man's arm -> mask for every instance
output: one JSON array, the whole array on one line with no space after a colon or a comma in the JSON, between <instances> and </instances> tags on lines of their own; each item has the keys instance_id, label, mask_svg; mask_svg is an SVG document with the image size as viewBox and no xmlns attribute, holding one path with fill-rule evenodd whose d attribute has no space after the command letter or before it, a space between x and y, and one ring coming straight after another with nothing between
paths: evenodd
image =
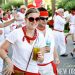
<instances>
[{"instance_id":1,"label":"man's arm","mask_svg":"<svg viewBox=\"0 0 75 75\"><path fill-rule=\"evenodd\" d=\"M15 19L11 19L13 20L10 20L4 23L0 23L0 28L2 28L8 26L15 21Z\"/></svg>"}]
</instances>

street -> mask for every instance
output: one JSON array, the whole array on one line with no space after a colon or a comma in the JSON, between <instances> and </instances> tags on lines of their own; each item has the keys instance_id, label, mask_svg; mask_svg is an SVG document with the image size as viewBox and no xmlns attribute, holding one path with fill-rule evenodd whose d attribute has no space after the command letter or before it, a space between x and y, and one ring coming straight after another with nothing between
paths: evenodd
<instances>
[{"instance_id":1,"label":"street","mask_svg":"<svg viewBox=\"0 0 75 75\"><path fill-rule=\"evenodd\" d=\"M75 58L72 58L71 54L70 56L70 52L73 50L72 39L70 35L67 39L67 49L68 57L60 57L60 62L61 62L59 66L58 64L58 71L59 75L75 75Z\"/></svg>"}]
</instances>

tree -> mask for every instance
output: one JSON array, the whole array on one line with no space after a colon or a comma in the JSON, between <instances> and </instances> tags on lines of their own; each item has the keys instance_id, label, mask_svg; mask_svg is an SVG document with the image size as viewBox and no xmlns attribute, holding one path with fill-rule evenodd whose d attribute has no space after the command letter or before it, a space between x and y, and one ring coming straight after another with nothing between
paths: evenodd
<instances>
[{"instance_id":1,"label":"tree","mask_svg":"<svg viewBox=\"0 0 75 75\"><path fill-rule=\"evenodd\" d=\"M0 0L0 7L1 5L3 1L4 0Z\"/></svg>"},{"instance_id":2,"label":"tree","mask_svg":"<svg viewBox=\"0 0 75 75\"><path fill-rule=\"evenodd\" d=\"M56 0L51 0L52 8L52 18L53 18L55 11L55 6Z\"/></svg>"},{"instance_id":3,"label":"tree","mask_svg":"<svg viewBox=\"0 0 75 75\"><path fill-rule=\"evenodd\" d=\"M75 0L62 0L58 3L57 8L63 8L67 10L69 10L73 8L75 8Z\"/></svg>"}]
</instances>

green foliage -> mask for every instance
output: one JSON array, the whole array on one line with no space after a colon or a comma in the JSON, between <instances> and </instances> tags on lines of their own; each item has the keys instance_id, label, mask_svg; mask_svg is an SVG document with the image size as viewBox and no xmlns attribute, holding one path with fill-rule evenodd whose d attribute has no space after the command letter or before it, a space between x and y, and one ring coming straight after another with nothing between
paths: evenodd
<instances>
[{"instance_id":1,"label":"green foliage","mask_svg":"<svg viewBox=\"0 0 75 75\"><path fill-rule=\"evenodd\" d=\"M69 23L66 23L65 26L64 30L65 34L67 31L68 33L70 29L69 28Z\"/></svg>"},{"instance_id":2,"label":"green foliage","mask_svg":"<svg viewBox=\"0 0 75 75\"><path fill-rule=\"evenodd\" d=\"M73 8L75 8L75 0L72 0L66 4L65 7L65 8L69 10Z\"/></svg>"},{"instance_id":3,"label":"green foliage","mask_svg":"<svg viewBox=\"0 0 75 75\"><path fill-rule=\"evenodd\" d=\"M2 4L2 0L0 0L0 6Z\"/></svg>"},{"instance_id":4,"label":"green foliage","mask_svg":"<svg viewBox=\"0 0 75 75\"><path fill-rule=\"evenodd\" d=\"M69 10L73 8L75 8L75 0L62 0L58 3L57 8L63 8L67 10Z\"/></svg>"},{"instance_id":5,"label":"green foliage","mask_svg":"<svg viewBox=\"0 0 75 75\"><path fill-rule=\"evenodd\" d=\"M52 17L52 10L51 10L49 5L47 5L47 9L50 17L51 15Z\"/></svg>"},{"instance_id":6,"label":"green foliage","mask_svg":"<svg viewBox=\"0 0 75 75\"><path fill-rule=\"evenodd\" d=\"M23 4L23 2L22 1L16 2L18 1L12 1L14 2L9 2L5 4L2 4L2 7L4 10L11 9L11 7L12 5L16 7L21 7L19 6Z\"/></svg>"}]
</instances>

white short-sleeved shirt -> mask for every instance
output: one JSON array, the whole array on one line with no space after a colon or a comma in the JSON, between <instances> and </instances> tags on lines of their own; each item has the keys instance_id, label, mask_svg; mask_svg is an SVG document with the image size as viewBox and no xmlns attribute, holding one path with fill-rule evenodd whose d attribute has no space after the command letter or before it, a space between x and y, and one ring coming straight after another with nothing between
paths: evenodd
<instances>
[{"instance_id":1,"label":"white short-sleeved shirt","mask_svg":"<svg viewBox=\"0 0 75 75\"><path fill-rule=\"evenodd\" d=\"M9 35L6 39L7 40L13 44L12 47L13 47L13 51L12 60L14 65L20 69L25 71L26 69L27 63L29 59L30 55L32 51L33 45L34 43L31 45L28 43L26 39L24 40L26 41L22 41L24 35L22 29L23 28L18 28L20 29L17 29L11 32ZM36 61L34 61L31 59L29 64L28 67L27 71L29 72L38 73L38 67ZM44 37L39 31L38 33L38 37L35 44L39 46L37 47L41 47L40 48L45 46L45 44L46 46ZM34 40L34 42L35 42L35 41ZM32 57L31 56L31 58L32 58Z\"/></svg>"},{"instance_id":2,"label":"white short-sleeved shirt","mask_svg":"<svg viewBox=\"0 0 75 75\"><path fill-rule=\"evenodd\" d=\"M69 25L70 29L70 33L74 33L75 35L75 15L70 14L70 18L69 23L70 27Z\"/></svg>"},{"instance_id":3,"label":"white short-sleeved shirt","mask_svg":"<svg viewBox=\"0 0 75 75\"><path fill-rule=\"evenodd\" d=\"M64 26L66 23L65 19L58 15L54 17L54 29L56 29L62 31L64 30Z\"/></svg>"},{"instance_id":4,"label":"white short-sleeved shirt","mask_svg":"<svg viewBox=\"0 0 75 75\"><path fill-rule=\"evenodd\" d=\"M75 15L70 14L70 19L69 24L75 26Z\"/></svg>"},{"instance_id":5,"label":"white short-sleeved shirt","mask_svg":"<svg viewBox=\"0 0 75 75\"><path fill-rule=\"evenodd\" d=\"M41 64L45 64L50 62L54 60L54 55L53 55L55 43L54 40L53 32L47 25L46 27L46 31L45 38L45 42L49 42L50 44L50 52L49 53L45 53L44 55L44 59L43 63L38 63ZM40 32L41 32L41 31L40 30Z\"/></svg>"},{"instance_id":6,"label":"white short-sleeved shirt","mask_svg":"<svg viewBox=\"0 0 75 75\"><path fill-rule=\"evenodd\" d=\"M10 25L5 27L4 26L4 31L5 39L7 37L10 32ZM3 23L7 22L8 21L10 20L7 20L7 21L3 21Z\"/></svg>"},{"instance_id":7,"label":"white short-sleeved shirt","mask_svg":"<svg viewBox=\"0 0 75 75\"><path fill-rule=\"evenodd\" d=\"M24 14L20 12L16 13L18 14L17 25L23 25L25 22L25 12Z\"/></svg>"}]
</instances>

